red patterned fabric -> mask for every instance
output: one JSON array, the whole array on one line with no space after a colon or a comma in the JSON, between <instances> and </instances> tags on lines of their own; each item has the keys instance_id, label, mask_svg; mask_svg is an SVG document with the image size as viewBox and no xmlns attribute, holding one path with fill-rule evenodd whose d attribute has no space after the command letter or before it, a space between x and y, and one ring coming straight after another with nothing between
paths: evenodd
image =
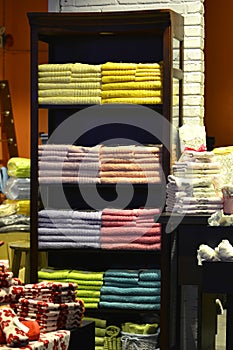
<instances>
[{"instance_id":1,"label":"red patterned fabric","mask_svg":"<svg viewBox=\"0 0 233 350\"><path fill-rule=\"evenodd\" d=\"M4 335L6 339L6 342L7 346L12 347L17 347L26 346L28 343L29 339L25 332L19 328L15 325L15 320L17 317L13 310L9 308L0 308L0 325Z\"/></svg>"},{"instance_id":2,"label":"red patterned fabric","mask_svg":"<svg viewBox=\"0 0 233 350\"><path fill-rule=\"evenodd\" d=\"M63 331L59 331L47 333L41 333L38 341L29 342L27 346L23 347L23 349L32 350L67 350L69 345L70 337L70 331L66 330L61 330ZM6 345L0 344L0 349L5 350L6 350L10 348ZM22 348L14 348L16 350L18 349L21 350Z\"/></svg>"}]
</instances>

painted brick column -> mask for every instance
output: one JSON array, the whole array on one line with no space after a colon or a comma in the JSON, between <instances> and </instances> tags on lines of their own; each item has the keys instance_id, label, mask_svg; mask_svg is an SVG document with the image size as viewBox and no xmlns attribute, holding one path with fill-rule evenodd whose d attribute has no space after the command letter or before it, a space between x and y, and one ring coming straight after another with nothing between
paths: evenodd
<instances>
[{"instance_id":1,"label":"painted brick column","mask_svg":"<svg viewBox=\"0 0 233 350\"><path fill-rule=\"evenodd\" d=\"M197 123L204 124L204 0L161 0L157 1L153 0L49 0L49 11L62 12L105 11L119 11L145 9L160 9L162 8L171 9L183 15L184 17L184 31L185 35L184 42L184 121L187 123ZM175 52L174 57L175 60Z\"/></svg>"}]
</instances>

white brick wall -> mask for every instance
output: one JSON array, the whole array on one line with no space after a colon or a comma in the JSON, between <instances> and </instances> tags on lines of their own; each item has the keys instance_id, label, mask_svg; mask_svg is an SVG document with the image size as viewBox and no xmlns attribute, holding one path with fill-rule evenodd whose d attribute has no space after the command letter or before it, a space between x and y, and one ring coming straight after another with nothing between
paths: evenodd
<instances>
[{"instance_id":1,"label":"white brick wall","mask_svg":"<svg viewBox=\"0 0 233 350\"><path fill-rule=\"evenodd\" d=\"M183 15L184 17L184 30L185 34L184 43L184 121L190 123L199 121L202 125L204 121L204 0L118 0L48 0L49 6L49 11L69 12L94 11L118 11L144 9L152 9L169 8ZM174 51L174 59L176 59L176 54Z\"/></svg>"}]
</instances>

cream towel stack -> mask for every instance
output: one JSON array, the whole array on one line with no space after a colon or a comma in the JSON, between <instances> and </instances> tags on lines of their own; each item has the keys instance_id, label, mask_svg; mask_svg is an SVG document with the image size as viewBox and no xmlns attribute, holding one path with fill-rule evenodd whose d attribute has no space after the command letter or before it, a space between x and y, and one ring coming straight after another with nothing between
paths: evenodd
<instances>
[{"instance_id":1,"label":"cream towel stack","mask_svg":"<svg viewBox=\"0 0 233 350\"><path fill-rule=\"evenodd\" d=\"M67 64L41 64L38 68L38 98L39 104L101 104L101 65L95 65L79 63L69 63Z\"/></svg>"}]
</instances>

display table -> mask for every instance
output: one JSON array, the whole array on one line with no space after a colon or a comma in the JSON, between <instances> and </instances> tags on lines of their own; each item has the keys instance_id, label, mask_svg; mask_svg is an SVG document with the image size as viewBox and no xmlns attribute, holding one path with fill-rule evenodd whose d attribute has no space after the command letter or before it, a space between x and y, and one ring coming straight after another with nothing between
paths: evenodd
<instances>
[{"instance_id":1,"label":"display table","mask_svg":"<svg viewBox=\"0 0 233 350\"><path fill-rule=\"evenodd\" d=\"M174 215L172 217L168 214L164 213L158 220L162 225L162 233L169 248L170 260L170 264L167 268L167 273L169 277L170 288L168 292L169 296L168 315L171 321L171 325L174 347L180 350L184 350L182 338L187 332L187 328L184 332L184 327L190 327L191 322L184 320L183 309L187 310L190 299L194 296L196 304L189 314L191 319L197 310L196 328L197 336L196 340L198 349L207 350L215 350L215 339L217 328L217 317L215 300L219 292L227 295L227 311L226 350L231 350L233 342L232 328L233 322L233 285L231 277L233 270L233 264L220 262L216 263L212 262L203 264L203 266L198 266L197 255L198 246L203 243L208 245L213 248L217 246L222 239L227 239L233 244L233 227L214 227L208 225L208 215L196 216L191 216L187 215L183 217ZM192 292L188 296L184 296L187 290ZM169 228L167 226L170 221Z\"/></svg>"}]
</instances>

